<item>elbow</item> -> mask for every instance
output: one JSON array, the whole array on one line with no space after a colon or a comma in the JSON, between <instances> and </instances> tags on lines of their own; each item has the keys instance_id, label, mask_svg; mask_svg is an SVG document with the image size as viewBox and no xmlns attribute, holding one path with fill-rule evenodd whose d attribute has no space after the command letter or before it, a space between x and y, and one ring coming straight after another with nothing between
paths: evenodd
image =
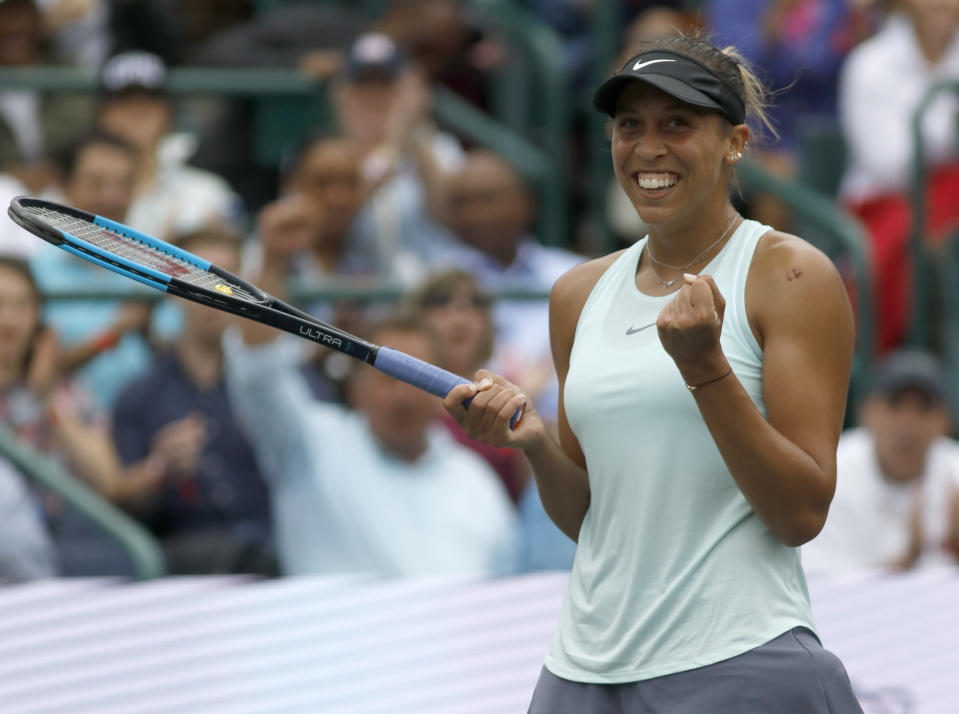
<instances>
[{"instance_id":1,"label":"elbow","mask_svg":"<svg viewBox=\"0 0 959 714\"><path fill-rule=\"evenodd\" d=\"M775 533L783 544L789 547L797 548L814 539L821 531L825 524L828 509L828 505L824 508L812 508L797 514L787 523L782 525Z\"/></svg>"},{"instance_id":2,"label":"elbow","mask_svg":"<svg viewBox=\"0 0 959 714\"><path fill-rule=\"evenodd\" d=\"M781 542L791 548L796 548L807 543L817 536L822 529L825 519L818 522L810 521L796 524L787 530L780 530L777 534Z\"/></svg>"},{"instance_id":3,"label":"elbow","mask_svg":"<svg viewBox=\"0 0 959 714\"><path fill-rule=\"evenodd\" d=\"M788 523L776 529L776 534L781 542L791 548L796 548L807 543L817 536L826 523L826 515L827 509L818 510L818 509L799 514Z\"/></svg>"}]
</instances>

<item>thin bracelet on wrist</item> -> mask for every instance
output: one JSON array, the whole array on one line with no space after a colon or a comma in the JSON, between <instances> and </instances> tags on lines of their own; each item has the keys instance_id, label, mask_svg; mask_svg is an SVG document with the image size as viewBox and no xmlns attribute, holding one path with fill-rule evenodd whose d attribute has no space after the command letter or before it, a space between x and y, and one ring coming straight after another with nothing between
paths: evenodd
<instances>
[{"instance_id":1,"label":"thin bracelet on wrist","mask_svg":"<svg viewBox=\"0 0 959 714\"><path fill-rule=\"evenodd\" d=\"M698 385L685 384L686 388L691 392L694 392L704 387L719 381L730 375L732 372L731 366L726 372L719 376Z\"/></svg>"}]
</instances>

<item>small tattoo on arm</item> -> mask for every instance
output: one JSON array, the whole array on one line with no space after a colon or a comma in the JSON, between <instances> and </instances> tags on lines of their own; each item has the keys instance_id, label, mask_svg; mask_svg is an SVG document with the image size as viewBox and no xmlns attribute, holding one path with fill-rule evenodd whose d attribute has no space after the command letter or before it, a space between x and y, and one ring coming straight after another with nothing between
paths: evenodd
<instances>
[{"instance_id":1,"label":"small tattoo on arm","mask_svg":"<svg viewBox=\"0 0 959 714\"><path fill-rule=\"evenodd\" d=\"M793 267L787 274L787 280L790 281L800 277L802 273L801 269L797 267Z\"/></svg>"}]
</instances>

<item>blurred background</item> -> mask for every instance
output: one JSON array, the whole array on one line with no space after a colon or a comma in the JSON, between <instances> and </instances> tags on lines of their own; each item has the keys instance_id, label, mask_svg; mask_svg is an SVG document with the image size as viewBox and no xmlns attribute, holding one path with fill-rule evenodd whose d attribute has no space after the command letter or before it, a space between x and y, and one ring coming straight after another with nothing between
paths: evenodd
<instances>
[{"instance_id":1,"label":"blurred background","mask_svg":"<svg viewBox=\"0 0 959 714\"><path fill-rule=\"evenodd\" d=\"M646 229L612 176L605 118L590 108L591 91L643 40L682 31L738 48L769 86L774 133L756 127L732 197L742 214L803 237L832 257L846 283L857 318L857 340L835 500L826 531L803 550L815 605L869 712L957 712L942 648L956 652L959 537L959 446L954 416L959 397L959 0L0 0L0 207L25 194L62 201L176 243L349 330L430 360L466 377L486 366L524 387L546 419L555 418L557 386L549 348L546 300L554 280L577 263L631 245ZM0 215L0 584L0 708L4 711L522 711L540 666L576 546L549 523L522 455L472 442L434 400L328 351L264 335L254 349L238 340L228 316L142 291L135 284L53 249L12 223ZM367 676L376 661L384 671L407 672L405 705L376 703L397 684ZM336 646L346 638L373 638L345 664ZM889 615L907 597L922 619ZM404 642L421 642L422 660L401 656ZM428 618L444 646L418 630ZM447 618L429 612L458 602ZM239 654L263 646L259 659Z\"/></svg>"}]
</instances>

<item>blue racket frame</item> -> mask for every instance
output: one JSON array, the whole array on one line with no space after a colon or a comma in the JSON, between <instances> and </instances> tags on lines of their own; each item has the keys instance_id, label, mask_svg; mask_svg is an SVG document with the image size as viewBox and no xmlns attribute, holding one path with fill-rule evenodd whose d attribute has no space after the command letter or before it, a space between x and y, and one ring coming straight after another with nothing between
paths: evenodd
<instances>
[{"instance_id":1,"label":"blue racket frame","mask_svg":"<svg viewBox=\"0 0 959 714\"><path fill-rule=\"evenodd\" d=\"M196 255L118 222L68 206L32 197L16 197L7 211L13 222L50 243L76 256L152 288L263 323L338 351L369 364L383 373L443 398L456 386L471 381L436 366L389 347L375 345L314 318ZM190 283L106 250L49 223L36 213L39 208L61 213L137 241L153 249L241 287L254 297L252 301L218 293ZM510 429L516 428L525 408L520 407L510 420ZM469 407L472 397L464 401L464 406Z\"/></svg>"}]
</instances>

